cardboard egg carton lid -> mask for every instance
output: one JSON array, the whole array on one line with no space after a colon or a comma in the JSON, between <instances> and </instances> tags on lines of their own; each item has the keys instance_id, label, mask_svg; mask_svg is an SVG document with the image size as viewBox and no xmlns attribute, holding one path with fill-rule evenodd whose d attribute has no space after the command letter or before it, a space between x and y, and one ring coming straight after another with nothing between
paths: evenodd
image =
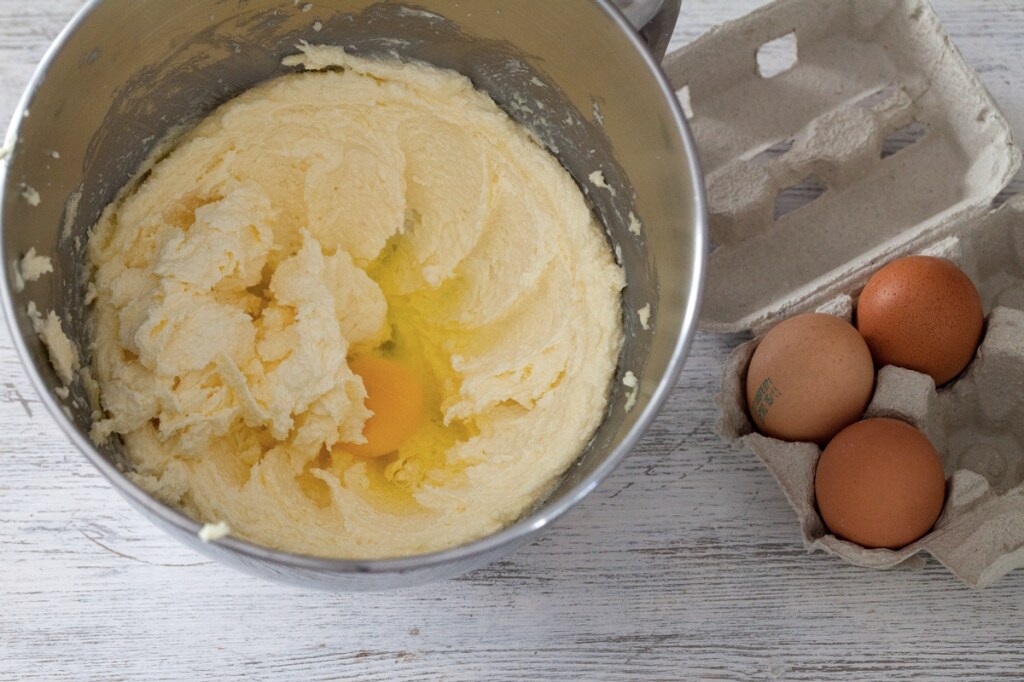
<instances>
[{"instance_id":1,"label":"cardboard egg carton lid","mask_svg":"<svg viewBox=\"0 0 1024 682\"><path fill-rule=\"evenodd\" d=\"M992 98L945 33L930 5L920 0L780 0L745 17L720 26L665 59L664 66L688 113L706 177L713 247L700 327L714 332L761 331L779 319L817 308L840 293L856 290L881 263L921 249L974 222L969 218L983 215L1020 166L1022 156L1013 143L1010 127Z\"/></svg>"}]
</instances>

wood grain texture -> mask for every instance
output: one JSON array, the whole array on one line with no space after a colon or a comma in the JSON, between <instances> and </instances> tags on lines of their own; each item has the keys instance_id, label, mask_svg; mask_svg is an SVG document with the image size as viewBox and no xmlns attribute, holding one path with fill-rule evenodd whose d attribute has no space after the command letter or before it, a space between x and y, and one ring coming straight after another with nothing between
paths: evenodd
<instances>
[{"instance_id":1,"label":"wood grain texture","mask_svg":"<svg viewBox=\"0 0 1024 682\"><path fill-rule=\"evenodd\" d=\"M699 335L670 402L639 447L617 472L543 538L504 560L454 581L410 590L370 595L328 595L256 581L187 552L136 515L65 440L32 392L3 328L0 332L0 680L123 679L479 680L484 679L698 679L813 680L838 679L1022 679L1024 668L1024 571L1015 572L987 591L966 590L933 561L920 571L871 572L803 551L793 513L772 479L751 454L724 446L714 433L714 405L721 362L739 339ZM1013 0L944 0L935 4L951 35L997 97L1018 134L1024 133L1024 4ZM81 2L77 0L0 0L0 120L8 120L37 60ZM760 3L750 0L687 0L672 45L677 48L724 19L739 16Z\"/></svg>"}]
</instances>

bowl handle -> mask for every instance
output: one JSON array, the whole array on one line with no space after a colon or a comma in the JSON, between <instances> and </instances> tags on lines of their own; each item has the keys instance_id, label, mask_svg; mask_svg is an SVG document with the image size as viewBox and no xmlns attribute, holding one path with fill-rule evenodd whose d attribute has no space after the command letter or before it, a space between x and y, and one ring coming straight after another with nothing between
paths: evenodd
<instances>
[{"instance_id":1,"label":"bowl handle","mask_svg":"<svg viewBox=\"0 0 1024 682\"><path fill-rule=\"evenodd\" d=\"M658 62L662 60L665 54L680 12L681 0L613 0L647 44L649 50ZM645 17L647 22L638 25Z\"/></svg>"}]
</instances>

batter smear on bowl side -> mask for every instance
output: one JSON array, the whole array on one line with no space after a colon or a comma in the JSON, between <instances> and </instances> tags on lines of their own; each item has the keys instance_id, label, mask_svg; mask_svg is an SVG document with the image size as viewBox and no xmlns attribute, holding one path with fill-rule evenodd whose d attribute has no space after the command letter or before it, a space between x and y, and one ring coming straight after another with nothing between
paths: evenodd
<instances>
[{"instance_id":1,"label":"batter smear on bowl side","mask_svg":"<svg viewBox=\"0 0 1024 682\"><path fill-rule=\"evenodd\" d=\"M305 46L285 63L307 69L265 83L224 104L182 139L136 188L127 190L103 212L88 242L95 290L93 367L100 386L103 416L92 429L96 442L120 434L134 468L133 479L153 495L203 521L227 522L232 534L269 547L313 555L353 558L393 557L442 549L481 537L509 523L545 493L578 455L603 418L622 339L620 302L624 276L571 175L464 76L425 65L361 59L333 47Z\"/></svg>"}]
</instances>

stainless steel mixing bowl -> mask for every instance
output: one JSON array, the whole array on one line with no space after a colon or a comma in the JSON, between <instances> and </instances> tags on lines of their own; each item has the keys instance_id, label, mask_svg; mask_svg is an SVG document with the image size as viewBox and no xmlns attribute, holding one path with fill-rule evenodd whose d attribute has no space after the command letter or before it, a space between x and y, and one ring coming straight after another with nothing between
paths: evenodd
<instances>
[{"instance_id":1,"label":"stainless steel mixing bowl","mask_svg":"<svg viewBox=\"0 0 1024 682\"><path fill-rule=\"evenodd\" d=\"M258 575L325 589L354 590L405 586L452 576L479 566L523 544L590 492L635 446L674 384L694 329L704 273L706 222L703 190L696 153L677 100L652 53L611 2L601 0L415 0L415 6L365 0L189 0L95 0L88 3L54 43L27 90L7 136L12 155L0 165L3 305L14 341L41 398L71 440L138 512L190 547L217 560ZM624 304L625 343L609 411L595 437L552 494L511 526L477 541L433 554L374 561L331 560L279 552L229 537L209 545L198 540L198 523L150 497L123 474L128 465L119 442L98 448L87 438L92 412L79 379L66 400L57 397L58 380L25 311L31 300L43 311L55 310L87 360L89 338L84 247L89 227L155 146L176 126L191 122L256 83L291 70L280 63L302 41L340 45L356 53L422 60L464 73L553 152L588 193L628 276ZM55 272L17 291L14 263L31 248L53 257ZM663 52L678 9L678 0L666 0L646 32L655 49ZM626 412L627 389L620 379L629 370L641 379L635 406ZM595 190L586 178L598 168L615 191ZM640 238L627 231L631 210L643 221ZM635 312L650 303L651 329L643 329ZM42 200L33 206L30 189Z\"/></svg>"}]
</instances>

